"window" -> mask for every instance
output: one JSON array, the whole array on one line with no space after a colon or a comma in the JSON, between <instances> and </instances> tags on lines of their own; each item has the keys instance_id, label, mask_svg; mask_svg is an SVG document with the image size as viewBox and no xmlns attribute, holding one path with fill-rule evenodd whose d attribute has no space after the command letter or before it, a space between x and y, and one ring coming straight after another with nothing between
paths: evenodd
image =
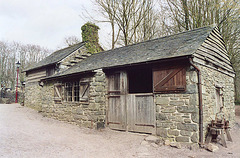
<instances>
[{"instance_id":1,"label":"window","mask_svg":"<svg viewBox=\"0 0 240 158\"><path fill-rule=\"evenodd\" d=\"M154 92L166 93L171 92L181 92L186 90L186 68L181 66L176 68L172 68L154 69L153 72L153 84Z\"/></svg>"},{"instance_id":2,"label":"window","mask_svg":"<svg viewBox=\"0 0 240 158\"><path fill-rule=\"evenodd\" d=\"M47 68L46 71L46 76L50 76L54 74L55 71L53 67L49 68Z\"/></svg>"},{"instance_id":3,"label":"window","mask_svg":"<svg viewBox=\"0 0 240 158\"><path fill-rule=\"evenodd\" d=\"M60 102L63 100L69 102L87 102L89 98L89 89L90 85L88 81L75 81L73 82L65 82L64 84L58 83L54 85L54 98L55 102Z\"/></svg>"},{"instance_id":4,"label":"window","mask_svg":"<svg viewBox=\"0 0 240 158\"><path fill-rule=\"evenodd\" d=\"M136 68L138 69L133 69L129 71L128 70L129 86L129 93L152 93L152 69L150 68Z\"/></svg>"},{"instance_id":5,"label":"window","mask_svg":"<svg viewBox=\"0 0 240 158\"><path fill-rule=\"evenodd\" d=\"M223 101L224 103L223 99L224 99L222 94L221 93L221 89L222 88L216 87L216 111L214 112L219 113L220 112L222 107L223 107Z\"/></svg>"},{"instance_id":6,"label":"window","mask_svg":"<svg viewBox=\"0 0 240 158\"><path fill-rule=\"evenodd\" d=\"M77 102L79 101L79 96L80 98L79 93L80 89L79 84L79 82L74 82L74 101Z\"/></svg>"},{"instance_id":7,"label":"window","mask_svg":"<svg viewBox=\"0 0 240 158\"><path fill-rule=\"evenodd\" d=\"M67 82L69 83L65 83L65 89L64 100L67 101L72 101L72 97L73 95L72 94L73 90L72 86L73 88L72 84L74 83Z\"/></svg>"}]
</instances>

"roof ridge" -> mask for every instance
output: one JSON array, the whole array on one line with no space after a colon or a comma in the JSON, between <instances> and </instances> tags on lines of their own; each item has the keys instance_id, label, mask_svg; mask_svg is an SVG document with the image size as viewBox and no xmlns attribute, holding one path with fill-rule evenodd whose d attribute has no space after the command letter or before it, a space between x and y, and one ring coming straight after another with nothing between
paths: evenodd
<instances>
[{"instance_id":1,"label":"roof ridge","mask_svg":"<svg viewBox=\"0 0 240 158\"><path fill-rule=\"evenodd\" d=\"M86 42L80 42L75 44L74 44L70 46L57 50L50 54L49 56L56 52L65 50L66 49L73 47L80 44L84 43Z\"/></svg>"},{"instance_id":2,"label":"roof ridge","mask_svg":"<svg viewBox=\"0 0 240 158\"><path fill-rule=\"evenodd\" d=\"M158 40L165 38L168 38L173 36L180 35L182 34L191 32L203 29L204 28L211 28L212 31L216 26L215 24L211 24L213 25L203 26L205 27L196 28L194 29L181 32L175 34L169 35L164 36L153 39L148 40L139 42L138 43L134 43L129 45L116 48L112 49L111 49L97 53L91 55L93 56L94 55L100 54L107 53L111 51L125 48L125 49L129 47L144 43L146 43Z\"/></svg>"},{"instance_id":3,"label":"roof ridge","mask_svg":"<svg viewBox=\"0 0 240 158\"><path fill-rule=\"evenodd\" d=\"M61 76L66 76L72 74L85 72L90 71L101 68L111 68L120 66L146 62L155 61L161 60L169 58L174 58L182 56L189 56L193 54L206 39L211 32L215 28L212 26L206 26L204 27L195 29L168 36L161 37L156 39L145 41L131 45L126 46L108 50L94 54L82 61L71 67L64 72L53 75L52 77Z\"/></svg>"},{"instance_id":4,"label":"roof ridge","mask_svg":"<svg viewBox=\"0 0 240 158\"><path fill-rule=\"evenodd\" d=\"M27 71L32 70L43 67L49 65L56 63L60 61L66 57L71 54L78 49L83 46L85 42L81 42L77 43L71 46L66 47L62 49L56 51L52 53L37 63L33 67L32 65L28 68L24 70L24 72ZM54 61L50 59L54 57L55 57L61 52L63 52L67 50L69 49L71 49L58 57L58 60ZM43 63L48 60L51 60L47 63L43 64ZM76 47L75 49L73 48Z\"/></svg>"}]
</instances>

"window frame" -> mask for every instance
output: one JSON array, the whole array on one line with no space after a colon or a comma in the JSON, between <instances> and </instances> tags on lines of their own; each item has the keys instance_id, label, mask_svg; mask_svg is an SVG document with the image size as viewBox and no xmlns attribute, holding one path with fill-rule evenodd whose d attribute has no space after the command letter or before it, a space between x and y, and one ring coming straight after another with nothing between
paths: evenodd
<instances>
[{"instance_id":1,"label":"window frame","mask_svg":"<svg viewBox=\"0 0 240 158\"><path fill-rule=\"evenodd\" d=\"M85 102L83 103L89 102L89 94L90 82L87 80L82 81L82 80L73 81L65 82L63 84L63 99L61 99L65 102ZM85 88L84 91L83 97L81 94L82 88ZM82 85L87 85L87 88L86 86L84 87L80 85Z\"/></svg>"}]
</instances>

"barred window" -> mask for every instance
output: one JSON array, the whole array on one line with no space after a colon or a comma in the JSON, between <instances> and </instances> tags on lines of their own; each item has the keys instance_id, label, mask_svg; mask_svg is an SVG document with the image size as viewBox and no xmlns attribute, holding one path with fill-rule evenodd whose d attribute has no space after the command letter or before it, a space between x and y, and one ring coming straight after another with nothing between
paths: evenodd
<instances>
[{"instance_id":1,"label":"barred window","mask_svg":"<svg viewBox=\"0 0 240 158\"><path fill-rule=\"evenodd\" d=\"M67 101L72 101L73 91L73 85L72 87L73 83L69 82L67 83L65 83L65 87L64 100Z\"/></svg>"},{"instance_id":2,"label":"barred window","mask_svg":"<svg viewBox=\"0 0 240 158\"><path fill-rule=\"evenodd\" d=\"M74 101L77 102L79 101L79 96L80 98L79 93L80 89L79 84L79 82L74 82Z\"/></svg>"},{"instance_id":3,"label":"barred window","mask_svg":"<svg viewBox=\"0 0 240 158\"><path fill-rule=\"evenodd\" d=\"M78 81L61 83L56 83L54 86L54 99L55 103L61 103L63 100L69 102L88 102L89 98L89 88L90 86L89 81L83 80L85 81Z\"/></svg>"}]
</instances>

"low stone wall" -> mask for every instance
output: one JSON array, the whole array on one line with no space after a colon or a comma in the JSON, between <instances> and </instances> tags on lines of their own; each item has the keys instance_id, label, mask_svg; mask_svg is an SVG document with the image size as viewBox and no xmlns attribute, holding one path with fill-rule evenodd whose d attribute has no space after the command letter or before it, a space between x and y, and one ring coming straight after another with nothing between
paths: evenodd
<instances>
[{"instance_id":1,"label":"low stone wall","mask_svg":"<svg viewBox=\"0 0 240 158\"><path fill-rule=\"evenodd\" d=\"M104 73L100 70L97 70L94 76L90 77L89 102L67 102L63 101L62 103L55 103L53 98L54 90L54 82L46 83L43 88L43 92L44 96L42 100L43 102L42 107L42 111L43 115L49 117L63 121L65 121L82 126L90 128L99 128L104 127L105 124L106 108L105 96L106 92L106 81Z\"/></svg>"}]
</instances>

